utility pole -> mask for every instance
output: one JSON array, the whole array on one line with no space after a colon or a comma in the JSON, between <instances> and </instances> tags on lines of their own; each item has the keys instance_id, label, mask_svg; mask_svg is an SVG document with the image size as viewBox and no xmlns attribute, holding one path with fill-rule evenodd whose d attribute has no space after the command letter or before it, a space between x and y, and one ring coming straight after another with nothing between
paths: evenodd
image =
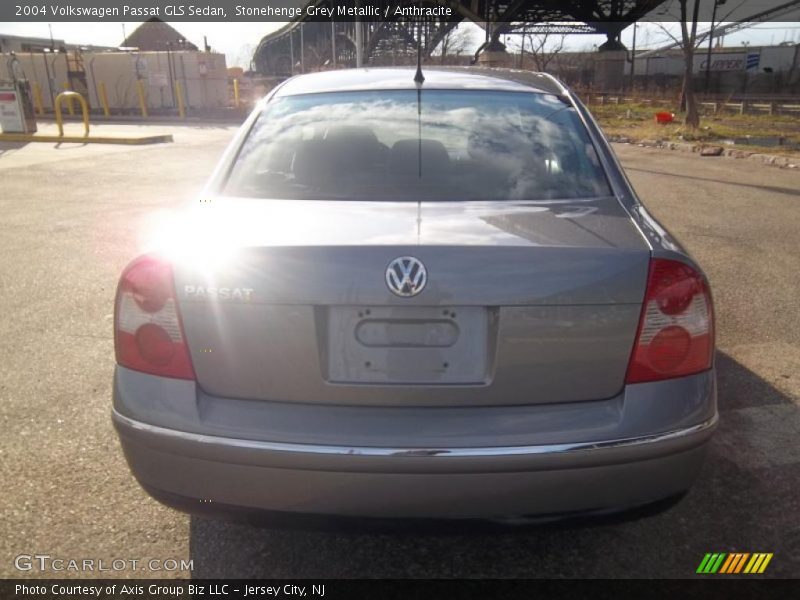
<instances>
[{"instance_id":1,"label":"utility pole","mask_svg":"<svg viewBox=\"0 0 800 600\"><path fill-rule=\"evenodd\" d=\"M708 44L706 61L705 84L705 94L709 94L710 84L710 72L712 56L713 42L716 24L716 14L718 6L723 4L728 0L714 0L714 3L712 13L712 18L710 26Z\"/></svg>"},{"instance_id":2,"label":"utility pole","mask_svg":"<svg viewBox=\"0 0 800 600\"><path fill-rule=\"evenodd\" d=\"M747 100L747 95L749 79L749 72L747 66L748 49L750 42L746 40L742 42L744 49L745 58L744 60L745 64L744 77L743 93L744 97L743 100Z\"/></svg>"},{"instance_id":3,"label":"utility pole","mask_svg":"<svg viewBox=\"0 0 800 600\"><path fill-rule=\"evenodd\" d=\"M335 22L333 19L331 22L331 34L332 56L332 65L335 69L337 65L336 54L336 37Z\"/></svg>"},{"instance_id":4,"label":"utility pole","mask_svg":"<svg viewBox=\"0 0 800 600\"><path fill-rule=\"evenodd\" d=\"M356 56L356 67L360 69L363 65L363 37L362 22L360 17L356 17L355 26L355 34ZM360 6L360 3L357 3L357 6Z\"/></svg>"},{"instance_id":5,"label":"utility pole","mask_svg":"<svg viewBox=\"0 0 800 600\"><path fill-rule=\"evenodd\" d=\"M635 80L635 73L636 51L637 28L637 24L638 23L634 22L633 27L633 38L632 45L631 62L630 60L631 67L631 71L629 87L631 92L634 92Z\"/></svg>"},{"instance_id":6,"label":"utility pole","mask_svg":"<svg viewBox=\"0 0 800 600\"><path fill-rule=\"evenodd\" d=\"M294 62L293 33L293 28L289 32L290 54L290 61L291 67L290 71L291 75L294 75Z\"/></svg>"}]
</instances>

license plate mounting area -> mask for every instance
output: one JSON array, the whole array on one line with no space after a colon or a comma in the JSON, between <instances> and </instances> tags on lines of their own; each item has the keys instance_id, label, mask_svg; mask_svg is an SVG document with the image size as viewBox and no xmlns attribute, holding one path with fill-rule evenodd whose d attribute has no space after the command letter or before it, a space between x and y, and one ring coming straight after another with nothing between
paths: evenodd
<instances>
[{"instance_id":1,"label":"license plate mounting area","mask_svg":"<svg viewBox=\"0 0 800 600\"><path fill-rule=\"evenodd\" d=\"M359 307L337 306L327 309L326 330L327 335L326 378L330 383L399 384L486 384L488 377L487 371L489 340L489 310L484 307Z\"/></svg>"}]
</instances>

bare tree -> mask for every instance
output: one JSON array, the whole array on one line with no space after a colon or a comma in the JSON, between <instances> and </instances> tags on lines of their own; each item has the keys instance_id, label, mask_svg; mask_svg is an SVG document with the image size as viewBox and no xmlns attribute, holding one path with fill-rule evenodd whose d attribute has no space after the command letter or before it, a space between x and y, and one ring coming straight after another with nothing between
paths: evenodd
<instances>
[{"instance_id":1,"label":"bare tree","mask_svg":"<svg viewBox=\"0 0 800 600\"><path fill-rule=\"evenodd\" d=\"M437 47L434 54L441 57L441 63L444 64L448 56L457 56L466 51L471 43L471 36L468 29L455 27L446 33Z\"/></svg>"},{"instance_id":2,"label":"bare tree","mask_svg":"<svg viewBox=\"0 0 800 600\"><path fill-rule=\"evenodd\" d=\"M237 51L232 53L227 53L228 66L239 66L246 70L250 70L252 61L257 47L255 44L248 44L250 43L240 45Z\"/></svg>"},{"instance_id":3,"label":"bare tree","mask_svg":"<svg viewBox=\"0 0 800 600\"><path fill-rule=\"evenodd\" d=\"M697 35L700 0L695 0L692 9L692 14L690 20L688 6L689 0L678 0L680 11L681 38L677 39L669 30L662 25L658 26L679 45L683 53L684 63L683 81L681 95L681 106L685 111L684 124L693 129L698 129L700 121L694 90L694 60L695 52L703 38ZM726 0L714 0L715 6L724 4ZM741 1L737 7L743 5ZM732 14L734 9L727 14Z\"/></svg>"},{"instance_id":4,"label":"bare tree","mask_svg":"<svg viewBox=\"0 0 800 600\"><path fill-rule=\"evenodd\" d=\"M564 48L566 41L566 34L552 34L546 32L537 34L522 33L521 68L524 68L525 59L526 53L532 58L534 69L538 71L546 71L551 63Z\"/></svg>"},{"instance_id":5,"label":"bare tree","mask_svg":"<svg viewBox=\"0 0 800 600\"><path fill-rule=\"evenodd\" d=\"M688 0L679 0L680 12L681 38L680 42L684 60L684 70L681 97L681 104L685 109L684 124L696 130L700 124L699 114L694 93L694 54L697 47L697 29L700 0L694 0L694 3L691 22L687 22L688 10Z\"/></svg>"}]
</instances>

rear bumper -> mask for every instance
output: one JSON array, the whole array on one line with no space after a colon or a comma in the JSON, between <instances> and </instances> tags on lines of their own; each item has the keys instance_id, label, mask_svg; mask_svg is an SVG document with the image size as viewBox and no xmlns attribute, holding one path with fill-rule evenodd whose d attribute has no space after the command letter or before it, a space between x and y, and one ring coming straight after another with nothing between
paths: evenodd
<instances>
[{"instance_id":1,"label":"rear bumper","mask_svg":"<svg viewBox=\"0 0 800 600\"><path fill-rule=\"evenodd\" d=\"M233 438L186 432L148 424L113 411L113 417L130 469L146 489L164 492L156 497L173 496L196 500L198 509L214 504L289 513L388 518L495 519L571 513L607 512L645 505L686 491L694 481L718 420L716 413L700 423L659 433L601 441L504 446L414 448L402 447L298 444Z\"/></svg>"}]
</instances>

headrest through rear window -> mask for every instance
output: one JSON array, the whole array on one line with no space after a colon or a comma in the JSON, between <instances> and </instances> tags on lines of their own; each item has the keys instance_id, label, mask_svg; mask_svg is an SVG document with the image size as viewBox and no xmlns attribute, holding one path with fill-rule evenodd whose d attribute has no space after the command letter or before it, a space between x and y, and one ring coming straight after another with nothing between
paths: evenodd
<instances>
[{"instance_id":1,"label":"headrest through rear window","mask_svg":"<svg viewBox=\"0 0 800 600\"><path fill-rule=\"evenodd\" d=\"M423 139L404 139L398 141L392 146L387 166L387 170L390 175L397 178L413 176L419 177L420 162L422 166L422 177L426 179L431 178L437 175L441 176L450 166L450 158L444 145L439 140Z\"/></svg>"}]
</instances>

